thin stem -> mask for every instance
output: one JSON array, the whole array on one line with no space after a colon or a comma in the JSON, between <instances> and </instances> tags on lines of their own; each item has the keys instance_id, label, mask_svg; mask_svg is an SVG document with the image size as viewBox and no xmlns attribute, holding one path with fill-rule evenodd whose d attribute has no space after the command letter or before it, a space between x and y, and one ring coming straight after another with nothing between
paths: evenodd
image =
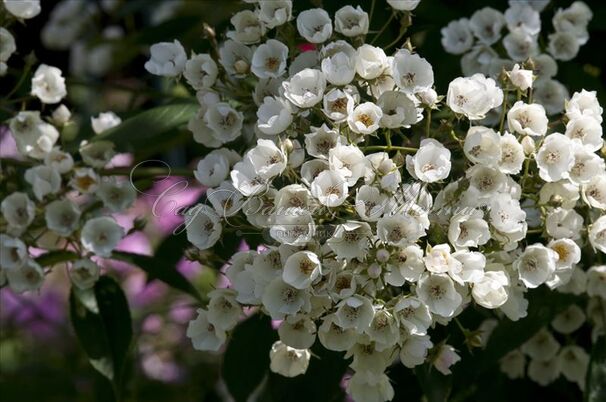
<instances>
[{"instance_id":1,"label":"thin stem","mask_svg":"<svg viewBox=\"0 0 606 402\"><path fill-rule=\"evenodd\" d=\"M391 16L383 26L381 30L375 35L373 39L370 43L371 45L375 43L378 38L382 35L395 16L395 12L392 12Z\"/></svg>"},{"instance_id":2,"label":"thin stem","mask_svg":"<svg viewBox=\"0 0 606 402\"><path fill-rule=\"evenodd\" d=\"M116 176L127 176L148 177L167 176L169 175L176 176L193 177L193 170L186 168L173 168L155 167L141 168L139 167L135 169L127 168L116 168L101 170L100 173L107 176L115 175Z\"/></svg>"},{"instance_id":3,"label":"thin stem","mask_svg":"<svg viewBox=\"0 0 606 402\"><path fill-rule=\"evenodd\" d=\"M418 150L419 149L410 147L394 146L366 146L368 147L364 147L360 148L366 151L384 151L399 150L405 152L409 152L414 153L418 151Z\"/></svg>"},{"instance_id":4,"label":"thin stem","mask_svg":"<svg viewBox=\"0 0 606 402\"><path fill-rule=\"evenodd\" d=\"M431 138L430 127L431 129L431 124L432 110L431 108L427 108L426 122L425 133L426 134L426 138Z\"/></svg>"},{"instance_id":5,"label":"thin stem","mask_svg":"<svg viewBox=\"0 0 606 402\"><path fill-rule=\"evenodd\" d=\"M376 2L376 0L372 0L371 6L369 14L369 24L372 23L372 20L375 8Z\"/></svg>"},{"instance_id":6,"label":"thin stem","mask_svg":"<svg viewBox=\"0 0 606 402\"><path fill-rule=\"evenodd\" d=\"M506 90L503 97L503 105L501 114L500 118L499 131L501 134L503 131L505 118L507 107L507 99L508 91Z\"/></svg>"},{"instance_id":7,"label":"thin stem","mask_svg":"<svg viewBox=\"0 0 606 402\"><path fill-rule=\"evenodd\" d=\"M389 44L383 47L384 49L388 49L395 45L403 38L407 31L407 28L404 28L400 33L396 39Z\"/></svg>"}]
</instances>

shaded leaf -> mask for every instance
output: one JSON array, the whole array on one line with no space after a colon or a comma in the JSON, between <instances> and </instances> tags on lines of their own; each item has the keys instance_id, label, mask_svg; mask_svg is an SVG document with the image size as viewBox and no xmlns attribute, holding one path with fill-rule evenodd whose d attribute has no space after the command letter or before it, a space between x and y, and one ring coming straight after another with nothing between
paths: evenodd
<instances>
[{"instance_id":1,"label":"shaded leaf","mask_svg":"<svg viewBox=\"0 0 606 402\"><path fill-rule=\"evenodd\" d=\"M277 339L277 333L272 329L270 318L264 315L255 314L237 326L234 331L225 353L222 370L222 374L229 391L237 402L245 402L254 390L258 387L269 370L269 353L271 346Z\"/></svg>"},{"instance_id":2,"label":"shaded leaf","mask_svg":"<svg viewBox=\"0 0 606 402\"><path fill-rule=\"evenodd\" d=\"M112 258L129 263L133 265L137 266L146 272L150 278L159 280L176 289L184 292L190 295L200 302L202 299L199 293L189 281L176 269L176 265L182 256L182 254L177 247L173 247L173 252L168 255L162 254L161 249L155 257L140 254L124 252L114 252Z\"/></svg>"},{"instance_id":3,"label":"shaded leaf","mask_svg":"<svg viewBox=\"0 0 606 402\"><path fill-rule=\"evenodd\" d=\"M103 140L110 141L114 143L118 151L136 151L143 149L147 146L157 144L157 142L154 138L171 130L186 124L199 108L196 104L190 103L181 103L157 107L145 111L125 120L119 125L100 134L93 137L91 141L98 141Z\"/></svg>"},{"instance_id":4,"label":"shaded leaf","mask_svg":"<svg viewBox=\"0 0 606 402\"><path fill-rule=\"evenodd\" d=\"M132 325L129 307L125 295L117 283L112 279L106 276L101 276L92 290L84 291L77 291L73 288L70 294L70 316L75 332L93 367L106 378L112 382L115 396L119 395L122 384L125 364L132 339Z\"/></svg>"},{"instance_id":5,"label":"shaded leaf","mask_svg":"<svg viewBox=\"0 0 606 402\"><path fill-rule=\"evenodd\" d=\"M60 250L56 250L45 253L39 256L35 259L38 264L43 267L50 266L61 263L75 260L80 257L75 253L70 251Z\"/></svg>"}]
</instances>

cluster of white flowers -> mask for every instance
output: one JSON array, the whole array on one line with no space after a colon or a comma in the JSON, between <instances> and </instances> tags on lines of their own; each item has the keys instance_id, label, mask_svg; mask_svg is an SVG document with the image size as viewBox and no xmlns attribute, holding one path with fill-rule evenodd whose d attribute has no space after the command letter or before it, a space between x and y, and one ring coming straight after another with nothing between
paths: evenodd
<instances>
[{"instance_id":1,"label":"cluster of white flowers","mask_svg":"<svg viewBox=\"0 0 606 402\"><path fill-rule=\"evenodd\" d=\"M135 199L136 193L130 183L113 177L105 176L103 170L115 154L113 142L105 141L83 141L80 145L78 158L60 146L60 130L71 123L71 111L62 103L45 116L41 110L22 110L9 120L8 128L14 140L18 159L3 160L2 173L9 183L0 205L0 248L1 252L0 275L0 286L8 285L15 292L37 290L43 283L46 271L36 260L47 251L62 251L74 253L68 268L69 276L77 288L90 288L100 275L100 266L90 257L108 257L126 233L110 214L127 210ZM65 80L59 68L40 64L31 77L31 96L43 104L58 104L68 95ZM5 8L19 18L31 18L40 11L39 1L20 1L4 0ZM121 123L119 117L109 111L92 120L93 130L98 134ZM14 41L11 37L12 52L15 48Z\"/></svg>"},{"instance_id":2,"label":"cluster of white flowers","mask_svg":"<svg viewBox=\"0 0 606 402\"><path fill-rule=\"evenodd\" d=\"M452 21L441 30L443 47L449 54L462 55L461 66L464 75L468 76L479 73L496 78L504 69L517 71L514 64L529 60L532 72L535 76L535 99L544 106L549 114L561 113L563 106L562 99L569 96L565 86L553 78L559 69L556 60L567 61L574 59L588 39L587 25L594 15L587 5L581 1L577 1L567 8L557 10L552 20L554 31L545 40L546 45L542 47L541 28L541 13L550 0L526 1L509 0L509 7L504 13L490 7L485 7L475 12L471 17ZM527 88L515 85L523 90Z\"/></svg>"},{"instance_id":3,"label":"cluster of white flowers","mask_svg":"<svg viewBox=\"0 0 606 402\"><path fill-rule=\"evenodd\" d=\"M271 370L288 377L305 373L312 355L309 350L317 340L328 350L345 352L354 373L347 388L355 401L386 401L395 394L385 373L396 357L408 368L429 362L445 375L460 358L452 346L430 337L432 327L447 324L474 303L514 321L526 316L528 304L525 293L544 284L556 291L604 295L603 266L584 271L580 265L581 247L598 254L606 251L606 172L602 156L602 111L595 92L579 91L565 102L565 89L548 103L533 101L533 86L554 76L556 63L547 55L539 55L537 36L540 31L539 2L513 2L505 14L488 8L478 11L470 21L455 21L442 31L445 48L458 55L474 48L463 60L464 76L451 81L445 97L436 94L432 65L408 44L388 55L385 50L363 42L369 30L369 16L363 9L344 6L332 17L322 9L305 10L293 17L291 1L255 1L255 7L234 14L226 40L217 49L218 59L209 54L188 54L178 41L154 44L145 69L154 74L172 77L183 75L195 92L201 108L188 124L196 141L213 150L200 160L194 176L206 187L209 205L197 204L186 218L187 239L201 250L212 249L235 223L257 237L254 229L267 231L269 238L261 248L235 253L226 269L229 286L212 292L209 303L189 325L188 334L197 350L219 351L247 307L253 307L279 322L279 339L270 350ZM576 48L587 40L586 25L592 14L582 2L556 13L549 50L556 59L575 57L564 45L574 39ZM587 356L570 346L549 353L537 352L532 339L524 349L529 355L543 359L530 364L529 376L542 383L554 376L542 364L558 357L566 377L581 384ZM499 58L491 46L500 40L503 26L509 29L503 45L514 63ZM291 23L307 45L295 46L300 41L275 28ZM447 105L440 127L431 123L431 111ZM412 10L418 2L388 1L396 10ZM549 123L558 103L566 110L561 120ZM237 139L249 145L242 153L228 148ZM553 327L562 333L565 318L557 317Z\"/></svg>"}]
</instances>

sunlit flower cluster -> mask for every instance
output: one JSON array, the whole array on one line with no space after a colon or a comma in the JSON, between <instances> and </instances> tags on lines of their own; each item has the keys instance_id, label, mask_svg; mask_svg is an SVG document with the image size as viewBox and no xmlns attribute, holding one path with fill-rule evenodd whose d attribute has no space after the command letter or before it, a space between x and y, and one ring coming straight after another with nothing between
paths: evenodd
<instances>
[{"instance_id":1,"label":"sunlit flower cluster","mask_svg":"<svg viewBox=\"0 0 606 402\"><path fill-rule=\"evenodd\" d=\"M154 44L146 68L150 73L170 77L183 75L195 92L201 108L188 124L196 141L213 150L200 160L195 175L207 189L208 203L192 207L185 223L189 241L201 251L219 247L219 240L234 228L253 237L266 233L263 247L234 254L225 271L230 285L210 293L210 303L187 328L195 348L218 352L243 314L253 306L276 321L280 338L270 350L271 370L288 377L305 374L316 338L325 349L344 352L354 373L346 390L358 401L383 401L393 399L393 390L384 372L397 358L409 369L429 361L445 375L460 358L452 346L430 336L434 327L447 324L473 304L494 311L495 316L517 320L527 315L527 290L544 285L556 290L571 289L586 273L580 265L581 248L604 252L606 181L604 160L598 153L602 147L602 111L594 92L578 91L567 102L565 90L549 104L562 103L563 121L549 120L555 108L533 100L533 87L556 74L536 66L541 58L546 66L557 66L550 55L540 55L537 38L541 28L537 2L513 2L505 14L488 8L478 11L470 21L455 21L443 30L443 45L454 54L470 51L463 59L464 76L451 81L444 97L436 92L432 65L408 43L391 53L363 41L369 29L369 16L363 9L344 6L331 17L324 9L310 9L293 16L291 1L259 1L253 8L237 12L231 19L232 28L214 55L194 54L190 57L178 41ZM582 2L557 12L548 51L558 60L570 59L587 39L585 27L592 14ZM502 41L512 61L500 59L492 48L506 27L509 32ZM532 363L528 375L542 384L547 375ZM388 2L397 10L412 10L417 2ZM582 363L585 358L573 348L560 351L563 360L573 355ZM567 366L566 377L580 383L582 374L568 375L577 368ZM443 122L433 125L431 114L439 109ZM237 138L249 146L231 148ZM289 24L299 37L287 35Z\"/></svg>"}]
</instances>

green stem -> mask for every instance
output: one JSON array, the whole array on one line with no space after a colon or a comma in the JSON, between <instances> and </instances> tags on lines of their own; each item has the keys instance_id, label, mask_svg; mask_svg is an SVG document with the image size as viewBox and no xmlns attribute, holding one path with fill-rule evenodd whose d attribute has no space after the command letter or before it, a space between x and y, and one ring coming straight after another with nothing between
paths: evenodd
<instances>
[{"instance_id":1,"label":"green stem","mask_svg":"<svg viewBox=\"0 0 606 402\"><path fill-rule=\"evenodd\" d=\"M503 98L503 105L501 114L500 118L499 131L501 134L503 131L505 118L507 107L507 98L508 92L509 91L505 90Z\"/></svg>"},{"instance_id":2,"label":"green stem","mask_svg":"<svg viewBox=\"0 0 606 402\"><path fill-rule=\"evenodd\" d=\"M388 49L395 45L403 38L407 31L407 28L403 28L397 38L389 44L385 46L383 46L384 49Z\"/></svg>"},{"instance_id":3,"label":"green stem","mask_svg":"<svg viewBox=\"0 0 606 402\"><path fill-rule=\"evenodd\" d=\"M431 124L432 110L431 108L427 108L426 123L425 132L426 130L426 138L431 138L430 127L431 129Z\"/></svg>"},{"instance_id":4,"label":"green stem","mask_svg":"<svg viewBox=\"0 0 606 402\"><path fill-rule=\"evenodd\" d=\"M414 153L418 151L418 150L419 149L410 147L394 146L369 146L365 147L361 147L362 150L367 151L384 151L399 150L405 152L409 152Z\"/></svg>"},{"instance_id":5,"label":"green stem","mask_svg":"<svg viewBox=\"0 0 606 402\"><path fill-rule=\"evenodd\" d=\"M375 35L373 39L370 43L371 45L375 43L378 38L382 35L395 16L395 12L392 12L392 13L389 19L384 24L380 31Z\"/></svg>"},{"instance_id":6,"label":"green stem","mask_svg":"<svg viewBox=\"0 0 606 402\"><path fill-rule=\"evenodd\" d=\"M161 167L149 167L147 168L137 168L133 170L132 168L119 168L105 169L100 171L100 175L113 176L111 175L120 176L146 177L166 176L169 175L176 176L193 177L193 170L186 168L171 168L169 169Z\"/></svg>"}]
</instances>

